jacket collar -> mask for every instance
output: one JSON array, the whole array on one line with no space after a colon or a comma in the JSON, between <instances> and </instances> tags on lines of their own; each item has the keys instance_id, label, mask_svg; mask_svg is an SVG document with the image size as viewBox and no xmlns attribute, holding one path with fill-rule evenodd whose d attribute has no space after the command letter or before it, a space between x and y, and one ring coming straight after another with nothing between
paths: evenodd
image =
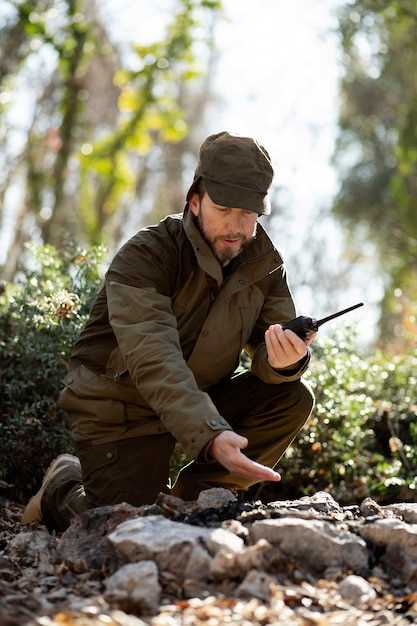
<instances>
[{"instance_id":1,"label":"jacket collar","mask_svg":"<svg viewBox=\"0 0 417 626\"><path fill-rule=\"evenodd\" d=\"M263 278L280 267L283 262L281 257L263 227L258 222L256 236L252 243L239 254L240 263L229 279L233 286L239 285L242 287ZM201 269L212 277L220 287L223 282L223 273L221 265L208 244L203 237L195 222L187 203L183 215L183 227L186 235L192 246Z\"/></svg>"}]
</instances>

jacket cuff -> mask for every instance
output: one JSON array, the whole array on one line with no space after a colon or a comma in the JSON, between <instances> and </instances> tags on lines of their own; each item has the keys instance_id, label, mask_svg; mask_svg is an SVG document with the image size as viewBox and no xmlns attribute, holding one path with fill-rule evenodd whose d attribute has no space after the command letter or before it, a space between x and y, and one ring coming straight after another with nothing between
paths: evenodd
<instances>
[{"instance_id":1,"label":"jacket cuff","mask_svg":"<svg viewBox=\"0 0 417 626\"><path fill-rule=\"evenodd\" d=\"M195 459L199 462L203 461L206 462L212 460L209 456L206 461L206 450L208 446L217 435L221 432L229 430L233 432L233 428L229 425L227 421L219 415L218 417L210 417L202 420L190 439L186 440L182 439L180 442L186 452L190 457Z\"/></svg>"},{"instance_id":2,"label":"jacket cuff","mask_svg":"<svg viewBox=\"0 0 417 626\"><path fill-rule=\"evenodd\" d=\"M291 376L297 374L300 370L304 370L310 359L310 354L309 349L304 357L297 362L291 365L284 368L271 368L276 372L285 376Z\"/></svg>"}]
</instances>

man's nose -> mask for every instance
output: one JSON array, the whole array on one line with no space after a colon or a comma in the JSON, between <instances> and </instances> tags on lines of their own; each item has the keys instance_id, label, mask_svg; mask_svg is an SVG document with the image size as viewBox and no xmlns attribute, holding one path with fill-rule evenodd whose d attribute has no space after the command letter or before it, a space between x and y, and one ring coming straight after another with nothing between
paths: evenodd
<instances>
[{"instance_id":1,"label":"man's nose","mask_svg":"<svg viewBox=\"0 0 417 626\"><path fill-rule=\"evenodd\" d=\"M244 227L244 223L243 216L239 214L231 214L229 217L228 225L230 229L234 234L243 232Z\"/></svg>"}]
</instances>

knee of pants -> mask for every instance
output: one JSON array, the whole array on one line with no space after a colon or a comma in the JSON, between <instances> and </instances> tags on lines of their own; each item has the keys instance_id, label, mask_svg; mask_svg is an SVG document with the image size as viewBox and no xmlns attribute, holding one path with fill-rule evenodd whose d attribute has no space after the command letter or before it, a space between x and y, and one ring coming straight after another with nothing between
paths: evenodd
<instances>
[{"instance_id":1,"label":"knee of pants","mask_svg":"<svg viewBox=\"0 0 417 626\"><path fill-rule=\"evenodd\" d=\"M300 421L304 423L308 420L314 408L315 404L315 397L313 392L309 384L304 381L300 380L296 382L296 393L298 398L297 407L300 417Z\"/></svg>"}]
</instances>

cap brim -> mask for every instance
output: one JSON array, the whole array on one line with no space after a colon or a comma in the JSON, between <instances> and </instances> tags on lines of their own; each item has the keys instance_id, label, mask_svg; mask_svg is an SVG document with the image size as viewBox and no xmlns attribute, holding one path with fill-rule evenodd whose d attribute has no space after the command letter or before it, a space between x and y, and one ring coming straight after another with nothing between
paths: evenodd
<instances>
[{"instance_id":1,"label":"cap brim","mask_svg":"<svg viewBox=\"0 0 417 626\"><path fill-rule=\"evenodd\" d=\"M268 196L255 191L237 186L233 186L215 182L203 177L204 183L207 190L208 194L212 201L223 206L234 208L240 208L250 210L260 215L268 215L271 210L270 204Z\"/></svg>"}]
</instances>

